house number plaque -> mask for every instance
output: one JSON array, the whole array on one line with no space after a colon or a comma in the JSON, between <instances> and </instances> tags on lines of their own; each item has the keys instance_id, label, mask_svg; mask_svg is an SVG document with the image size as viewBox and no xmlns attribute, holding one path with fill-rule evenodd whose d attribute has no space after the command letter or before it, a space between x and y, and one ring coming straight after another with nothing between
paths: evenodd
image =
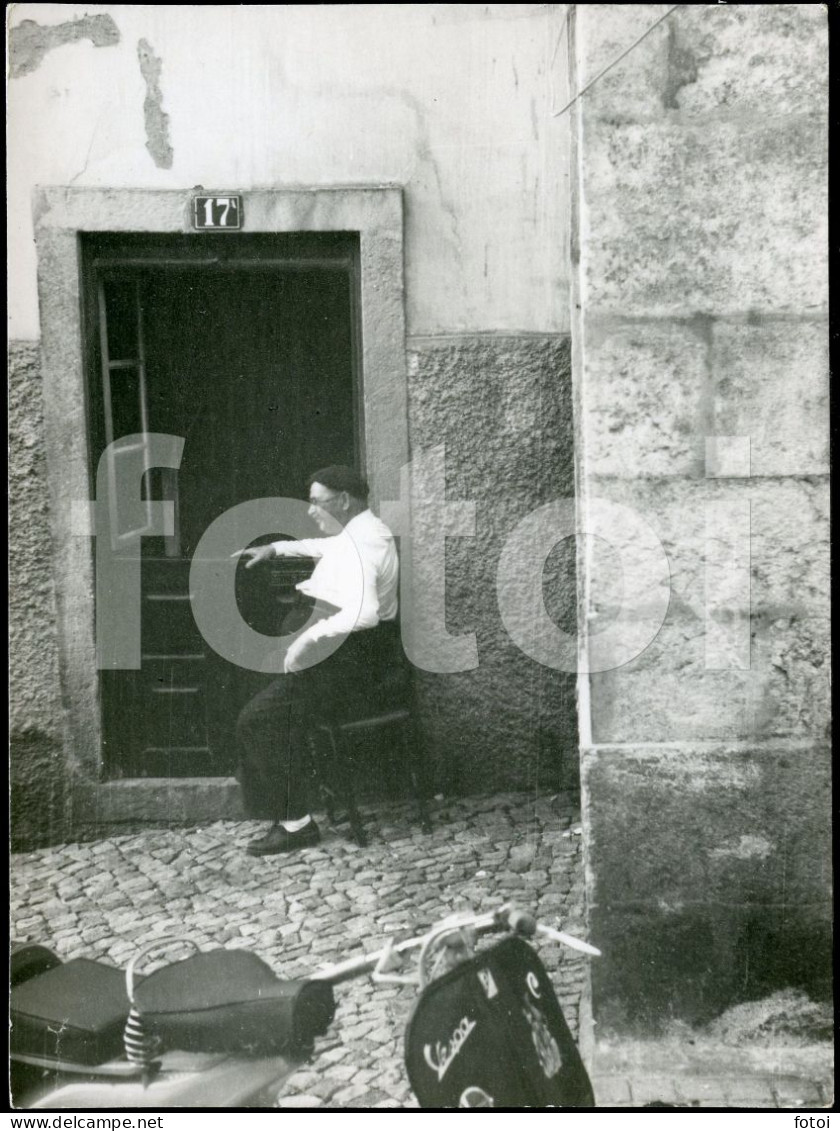
<instances>
[{"instance_id":1,"label":"house number plaque","mask_svg":"<svg viewBox=\"0 0 840 1131\"><path fill-rule=\"evenodd\" d=\"M226 196L193 196L192 205L193 226L195 230L237 230L241 228L242 206L242 198L238 195Z\"/></svg>"}]
</instances>

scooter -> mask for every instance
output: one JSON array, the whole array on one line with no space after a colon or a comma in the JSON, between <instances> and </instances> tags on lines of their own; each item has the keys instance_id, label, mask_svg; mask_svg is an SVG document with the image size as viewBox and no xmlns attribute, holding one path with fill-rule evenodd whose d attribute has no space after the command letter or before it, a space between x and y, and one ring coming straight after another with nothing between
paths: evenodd
<instances>
[{"instance_id":1,"label":"scooter","mask_svg":"<svg viewBox=\"0 0 840 1131\"><path fill-rule=\"evenodd\" d=\"M138 969L156 950L195 945L187 939L163 938L142 949L123 972L103 963L78 958L64 964L47 947L28 945L12 949L11 1084L13 1106L22 1109L87 1109L271 1108L285 1080L311 1056L314 1038L326 1032L334 1016L333 985L370 973L374 981L416 986L421 990L406 1028L405 1059L409 1081L421 1107L593 1107L592 1087L544 966L527 939L546 937L589 955L601 953L587 943L535 921L530 914L505 906L487 913L464 913L442 920L421 936L390 942L380 950L334 964L295 981L283 980L249 951L217 949L170 961L142 977ZM496 932L505 936L492 947L477 947L479 937ZM405 974L406 959L417 953L416 969Z\"/></svg>"}]
</instances>

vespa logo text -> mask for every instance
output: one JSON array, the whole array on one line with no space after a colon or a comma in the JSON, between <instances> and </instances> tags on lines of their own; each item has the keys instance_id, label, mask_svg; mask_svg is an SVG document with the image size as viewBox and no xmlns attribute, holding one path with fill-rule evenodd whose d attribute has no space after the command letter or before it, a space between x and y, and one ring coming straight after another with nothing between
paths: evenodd
<instances>
[{"instance_id":1,"label":"vespa logo text","mask_svg":"<svg viewBox=\"0 0 840 1131\"><path fill-rule=\"evenodd\" d=\"M441 1081L477 1023L464 1016L454 1031L449 1043L436 1042L434 1048L428 1044L424 1046L424 1058L432 1070L436 1072L438 1080Z\"/></svg>"}]
</instances>

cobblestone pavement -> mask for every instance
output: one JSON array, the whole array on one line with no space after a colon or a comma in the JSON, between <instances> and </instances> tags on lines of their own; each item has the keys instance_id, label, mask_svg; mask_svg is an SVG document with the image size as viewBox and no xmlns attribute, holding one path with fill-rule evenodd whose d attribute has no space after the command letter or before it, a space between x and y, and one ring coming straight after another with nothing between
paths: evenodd
<instances>
[{"instance_id":1,"label":"cobblestone pavement","mask_svg":"<svg viewBox=\"0 0 840 1131\"><path fill-rule=\"evenodd\" d=\"M47 943L64 959L87 955L123 966L142 944L164 935L187 934L200 946L247 947L286 977L300 976L320 966L381 947L392 934L415 934L455 910L488 909L508 900L536 913L541 920L585 938L580 825L575 798L564 795L538 798L520 793L433 803L433 833L420 833L411 804L390 804L364 808L371 845L361 850L342 830L325 829L322 844L287 857L250 858L243 849L261 827L257 822L218 822L202 828L153 830L14 855L11 870L11 934L15 940ZM744 1050L625 1044L595 1057L592 1072L597 1105L606 1108L639 1108L649 1104L682 1107L823 1109L832 1102L832 1061L830 1048ZM312 1059L288 1078L274 1102L285 1108L415 1108L403 1066L403 1032L415 995L410 987L379 985L362 978L336 986L337 1015L328 1033L317 1041ZM588 960L576 952L542 941L539 947L575 1037Z\"/></svg>"},{"instance_id":2,"label":"cobblestone pavement","mask_svg":"<svg viewBox=\"0 0 840 1131\"><path fill-rule=\"evenodd\" d=\"M64 960L81 955L124 965L140 946L162 935L186 934L201 946L248 947L285 977L298 977L321 965L377 948L402 929L416 933L456 910L485 910L508 900L536 913L541 921L583 937L583 882L579 814L573 797L519 794L434 802L431 808L433 832L425 835L416 827L412 805L392 803L364 809L371 844L360 849L341 831L323 828L323 843L290 856L249 858L243 850L261 827L257 822L223 822L185 830L160 829L13 855L10 898L12 938L49 944ZM317 1041L312 1059L287 1080L276 1101L280 1107L363 1108L414 1108L403 1065L402 1036L415 993L410 987L375 985L365 977L336 987L337 1013L328 1033ZM541 942L539 948L575 1036L588 959L559 945Z\"/></svg>"}]
</instances>

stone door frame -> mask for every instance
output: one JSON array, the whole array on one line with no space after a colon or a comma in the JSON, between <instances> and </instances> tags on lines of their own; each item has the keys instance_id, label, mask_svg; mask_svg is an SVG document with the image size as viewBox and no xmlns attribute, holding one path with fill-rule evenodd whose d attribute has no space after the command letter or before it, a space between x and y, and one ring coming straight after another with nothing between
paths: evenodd
<instances>
[{"instance_id":1,"label":"stone door frame","mask_svg":"<svg viewBox=\"0 0 840 1131\"><path fill-rule=\"evenodd\" d=\"M233 813L237 794L229 779L139 779L106 783L101 780L101 730L98 673L95 666L93 538L84 535L91 481L86 405L87 380L84 365L79 234L85 232L164 234L191 233L191 190L146 190L51 187L36 190L33 205L37 254L48 488L50 499L65 756L73 783L73 820L77 823L159 818L196 820ZM384 497L398 497L399 469L408 462L408 437L404 299L403 196L401 188L352 187L239 190L243 200L243 233L357 232L360 240L361 348L360 388L362 396L365 458L374 504Z\"/></svg>"}]
</instances>

